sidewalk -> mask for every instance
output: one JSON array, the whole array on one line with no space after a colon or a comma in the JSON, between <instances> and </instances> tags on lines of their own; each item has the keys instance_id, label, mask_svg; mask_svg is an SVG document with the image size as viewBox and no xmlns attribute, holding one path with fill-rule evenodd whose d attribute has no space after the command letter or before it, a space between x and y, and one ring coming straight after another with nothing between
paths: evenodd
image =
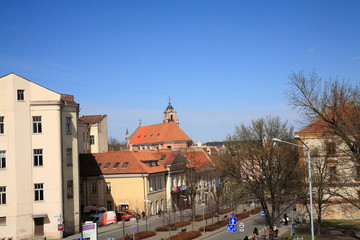
<instances>
[{"instance_id":1,"label":"sidewalk","mask_svg":"<svg viewBox=\"0 0 360 240\"><path fill-rule=\"evenodd\" d=\"M145 239L148 240L155 240L166 239L179 233L184 229L186 229L186 232L193 231L198 231L200 227L204 227L206 219L202 221L196 222L196 221L188 225L173 231L160 232L156 231L156 235ZM215 235L226 230L225 226L210 232L201 233L203 234L196 239L200 240L204 240L211 236ZM105 227L101 227L98 229L98 233L104 233L119 229L121 222L107 226ZM287 226L281 225L283 226L278 227L279 231L278 235L280 236L287 231L288 231L291 226ZM259 214L254 214L240 221L246 222L255 218L259 218ZM80 233L73 235L63 239L67 240L73 240L81 237ZM212 219L207 219L207 226L217 222L217 216ZM223 217L227 214L227 218L230 217L230 211L229 213L221 214L219 218L220 220L227 219ZM159 218L156 214L155 216L150 216L148 221L152 221ZM260 234L259 239L263 239L262 229L260 229ZM156 230L149 227L148 231L149 230L155 231ZM186 214L189 216L191 213ZM127 230L126 232L130 234Z\"/></svg>"}]
</instances>

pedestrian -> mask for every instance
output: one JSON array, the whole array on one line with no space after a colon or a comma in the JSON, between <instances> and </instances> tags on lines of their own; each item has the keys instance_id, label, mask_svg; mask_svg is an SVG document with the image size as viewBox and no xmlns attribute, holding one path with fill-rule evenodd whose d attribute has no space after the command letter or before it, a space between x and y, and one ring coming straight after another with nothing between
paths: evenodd
<instances>
[{"instance_id":1,"label":"pedestrian","mask_svg":"<svg viewBox=\"0 0 360 240\"><path fill-rule=\"evenodd\" d=\"M143 210L142 214L141 214L143 219L145 219L145 212Z\"/></svg>"},{"instance_id":2,"label":"pedestrian","mask_svg":"<svg viewBox=\"0 0 360 240\"><path fill-rule=\"evenodd\" d=\"M248 236L244 236L246 237L242 240L249 240Z\"/></svg>"},{"instance_id":3,"label":"pedestrian","mask_svg":"<svg viewBox=\"0 0 360 240\"><path fill-rule=\"evenodd\" d=\"M289 219L287 215L287 214L284 214L284 222L287 227Z\"/></svg>"},{"instance_id":4,"label":"pedestrian","mask_svg":"<svg viewBox=\"0 0 360 240\"><path fill-rule=\"evenodd\" d=\"M259 232L256 226L253 231L253 235L254 235L258 236L259 234Z\"/></svg>"},{"instance_id":5,"label":"pedestrian","mask_svg":"<svg viewBox=\"0 0 360 240\"><path fill-rule=\"evenodd\" d=\"M160 208L158 211L158 216L161 217L162 211Z\"/></svg>"},{"instance_id":6,"label":"pedestrian","mask_svg":"<svg viewBox=\"0 0 360 240\"><path fill-rule=\"evenodd\" d=\"M252 240L256 240L257 238L257 237L254 233L251 238Z\"/></svg>"}]
</instances>

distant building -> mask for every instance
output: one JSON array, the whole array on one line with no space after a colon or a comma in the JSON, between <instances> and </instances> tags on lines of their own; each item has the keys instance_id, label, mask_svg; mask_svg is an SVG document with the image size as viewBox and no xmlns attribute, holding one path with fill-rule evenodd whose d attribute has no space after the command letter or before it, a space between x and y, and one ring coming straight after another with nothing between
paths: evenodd
<instances>
[{"instance_id":1,"label":"distant building","mask_svg":"<svg viewBox=\"0 0 360 240\"><path fill-rule=\"evenodd\" d=\"M74 100L73 96L60 94L39 85L15 74L11 73L0 78L0 211L0 237L12 237L16 239L30 239L36 236L49 239L59 239L79 231L79 193L77 125L79 106ZM58 230L58 223L64 223L64 232Z\"/></svg>"},{"instance_id":2,"label":"distant building","mask_svg":"<svg viewBox=\"0 0 360 240\"><path fill-rule=\"evenodd\" d=\"M322 197L323 211L322 219L356 219L360 218L359 201L360 203L360 169L359 162L355 160L356 156L352 159L353 154L359 155L360 150L355 145L353 153L340 137L333 134L327 122L320 118L317 118L308 126L296 133L306 144L311 150L312 175L313 182L313 201L318 203L317 194L317 184L319 176L323 176L321 179L322 183L321 187L326 189ZM345 109L341 109L336 112L336 116L332 118L335 121L339 121L339 125L345 128L346 124L347 131L344 131L349 141L354 141L359 135L358 126L351 126L359 116L359 106L348 104ZM303 204L299 204L298 210L306 213L306 209L304 208ZM317 211L314 210L314 218L317 218ZM329 106L329 114L334 114ZM306 162L306 154L302 160ZM352 119L350 122L348 119Z\"/></svg>"},{"instance_id":3,"label":"distant building","mask_svg":"<svg viewBox=\"0 0 360 240\"><path fill-rule=\"evenodd\" d=\"M175 149L189 148L193 142L186 134L178 125L178 120L176 112L170 103L164 112L164 118L163 123L145 126L139 126L131 136L126 135L127 144L130 151L146 151L153 150L172 149L177 150Z\"/></svg>"},{"instance_id":4,"label":"distant building","mask_svg":"<svg viewBox=\"0 0 360 240\"><path fill-rule=\"evenodd\" d=\"M80 154L87 153L99 153L108 151L108 136L107 119L107 115L89 115L85 116L80 116L78 123L78 132L79 152Z\"/></svg>"},{"instance_id":5,"label":"distant building","mask_svg":"<svg viewBox=\"0 0 360 240\"><path fill-rule=\"evenodd\" d=\"M184 179L185 167L187 163L186 159L181 152L166 150L160 151L135 152L127 151L115 151L104 153L84 154L80 156L81 164L81 204L83 207L92 205L97 206L103 206L110 210L118 211L125 206L140 213L143 211L148 215L155 215L160 209L164 211L172 204L171 197L171 189L178 185L185 186Z\"/></svg>"}]
</instances>

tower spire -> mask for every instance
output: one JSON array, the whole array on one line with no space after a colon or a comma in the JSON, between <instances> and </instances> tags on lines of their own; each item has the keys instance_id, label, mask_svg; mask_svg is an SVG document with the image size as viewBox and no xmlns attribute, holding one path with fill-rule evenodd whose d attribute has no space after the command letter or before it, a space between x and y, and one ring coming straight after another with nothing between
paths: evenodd
<instances>
[{"instance_id":1,"label":"tower spire","mask_svg":"<svg viewBox=\"0 0 360 240\"><path fill-rule=\"evenodd\" d=\"M174 122L178 125L179 125L179 121L177 117L177 114L175 110L171 104L171 98L169 95L168 99L168 103L169 102L167 107L165 111L164 110L164 115L163 122L166 123L170 122Z\"/></svg>"}]
</instances>

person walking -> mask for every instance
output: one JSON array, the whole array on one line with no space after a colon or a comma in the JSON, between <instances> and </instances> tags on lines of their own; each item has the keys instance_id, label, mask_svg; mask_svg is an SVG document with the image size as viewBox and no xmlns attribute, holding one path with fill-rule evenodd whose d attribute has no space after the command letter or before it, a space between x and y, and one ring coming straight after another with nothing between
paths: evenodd
<instances>
[{"instance_id":1,"label":"person walking","mask_svg":"<svg viewBox=\"0 0 360 240\"><path fill-rule=\"evenodd\" d=\"M253 231L253 235L256 235L256 238L259 234L259 232L256 226Z\"/></svg>"}]
</instances>

